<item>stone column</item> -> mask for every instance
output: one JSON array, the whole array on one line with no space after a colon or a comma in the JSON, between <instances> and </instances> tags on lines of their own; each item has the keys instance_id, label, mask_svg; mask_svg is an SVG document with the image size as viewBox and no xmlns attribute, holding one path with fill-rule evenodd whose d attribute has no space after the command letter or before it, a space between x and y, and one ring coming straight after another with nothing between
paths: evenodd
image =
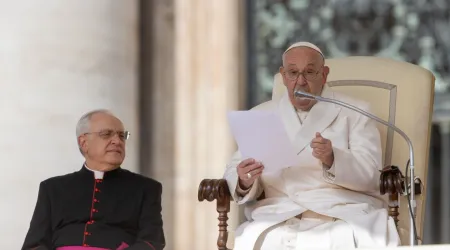
<instances>
[{"instance_id":1,"label":"stone column","mask_svg":"<svg viewBox=\"0 0 450 250\"><path fill-rule=\"evenodd\" d=\"M200 181L206 178L222 178L225 165L235 148L234 141L229 132L226 115L228 110L234 110L239 108L242 93L239 88L244 85L241 77L244 64L244 59L241 53L243 24L240 20L241 6L246 2L238 0L217 1L205 0L175 0L175 61L173 73L175 77L174 81L175 113L174 127L175 139L174 150L175 188L174 213L175 225L174 232L175 238L173 249L211 249L215 247L218 234L216 203L197 202L197 192ZM232 219L238 220L236 214L231 214ZM234 225L231 219L229 224Z\"/></svg>"},{"instance_id":2,"label":"stone column","mask_svg":"<svg viewBox=\"0 0 450 250\"><path fill-rule=\"evenodd\" d=\"M2 118L0 129L2 135L0 140L1 168L0 196L2 200L0 208L1 249L19 249L24 239L36 201L39 182L52 176L66 174L80 169L83 162L76 145L75 126L78 119L82 114L92 109L105 108L110 109L120 117L132 134L127 146L128 153L124 167L133 171L138 171L138 116L137 83L138 7L136 1L84 0L70 1L48 0L34 1L1 1L0 6L0 111Z\"/></svg>"},{"instance_id":3,"label":"stone column","mask_svg":"<svg viewBox=\"0 0 450 250\"><path fill-rule=\"evenodd\" d=\"M174 37L175 30L174 23L174 0L141 0L140 11L141 32L140 65L141 127L141 152L140 157L143 173L156 179L162 183L163 187L162 200L164 229L166 241L166 249L173 249L173 243L177 237L174 233L177 223L174 218L175 202L178 197L175 192L176 184L174 163L175 159L175 101L174 92L176 88L175 78L176 72L175 68Z\"/></svg>"},{"instance_id":4,"label":"stone column","mask_svg":"<svg viewBox=\"0 0 450 250\"><path fill-rule=\"evenodd\" d=\"M450 243L450 152L450 121L445 121L440 123L441 139L442 140L441 145L441 231L441 239L440 244L446 244Z\"/></svg>"}]
</instances>

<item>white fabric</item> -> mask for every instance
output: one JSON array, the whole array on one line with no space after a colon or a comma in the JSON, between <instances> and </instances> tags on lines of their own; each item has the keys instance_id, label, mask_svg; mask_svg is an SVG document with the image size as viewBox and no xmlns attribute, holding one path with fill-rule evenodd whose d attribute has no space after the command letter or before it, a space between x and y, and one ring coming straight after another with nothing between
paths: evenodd
<instances>
[{"instance_id":1,"label":"white fabric","mask_svg":"<svg viewBox=\"0 0 450 250\"><path fill-rule=\"evenodd\" d=\"M304 120L305 121L308 114L308 112L306 111L297 110L297 114L301 124L303 124Z\"/></svg>"},{"instance_id":2,"label":"white fabric","mask_svg":"<svg viewBox=\"0 0 450 250\"><path fill-rule=\"evenodd\" d=\"M224 177L227 181L234 199L239 204L246 204L245 214L250 222L245 223L236 231L235 250L245 250L252 249L261 233L270 227L287 220L307 210L332 217L338 218L346 222L354 231L358 247L373 247L399 244L398 237L393 221L388 219L385 200L379 194L379 171L382 165L381 161L382 156L379 133L374 122L359 114L332 104L320 102L313 107L302 125L286 93L281 99L266 102L253 109L270 111L279 114L285 126L287 133L298 153L298 165L287 168L276 174L264 175L256 181L248 194L244 197L239 197L236 193L236 187L238 179L236 167L242 159L239 152L235 153L225 172ZM328 173L323 167L320 161L312 156L312 150L309 145L316 132L320 132L324 137L332 141L335 159L334 166L334 178L329 177ZM325 89L323 93L323 97L334 98L355 105L368 111L368 104ZM254 202L264 189L266 199Z\"/></svg>"},{"instance_id":3,"label":"white fabric","mask_svg":"<svg viewBox=\"0 0 450 250\"><path fill-rule=\"evenodd\" d=\"M283 56L290 50L297 47L307 47L313 49L321 54L324 59L324 56L321 50L315 45L311 43L307 42L297 42L288 47L283 54Z\"/></svg>"},{"instance_id":4,"label":"white fabric","mask_svg":"<svg viewBox=\"0 0 450 250\"><path fill-rule=\"evenodd\" d=\"M334 180L335 176L335 166L334 162L333 165L328 169L327 170L327 166L323 165L323 166L325 169L324 174L326 174L326 175L325 179L326 178L333 180Z\"/></svg>"},{"instance_id":5,"label":"white fabric","mask_svg":"<svg viewBox=\"0 0 450 250\"><path fill-rule=\"evenodd\" d=\"M90 169L85 163L84 166L84 167L89 170L95 173L94 174L95 179L103 179L104 175L104 172Z\"/></svg>"},{"instance_id":6,"label":"white fabric","mask_svg":"<svg viewBox=\"0 0 450 250\"><path fill-rule=\"evenodd\" d=\"M325 221L313 218L303 219L293 218L276 225L268 229L260 236L255 245L255 249L268 250L292 250L315 249L354 249L356 246L352 227L346 222L341 220L333 221Z\"/></svg>"},{"instance_id":7,"label":"white fabric","mask_svg":"<svg viewBox=\"0 0 450 250\"><path fill-rule=\"evenodd\" d=\"M236 188L236 191L238 195L242 197L249 193L251 188L252 187L250 187L246 189L245 190L241 188L239 184L238 184Z\"/></svg>"}]
</instances>

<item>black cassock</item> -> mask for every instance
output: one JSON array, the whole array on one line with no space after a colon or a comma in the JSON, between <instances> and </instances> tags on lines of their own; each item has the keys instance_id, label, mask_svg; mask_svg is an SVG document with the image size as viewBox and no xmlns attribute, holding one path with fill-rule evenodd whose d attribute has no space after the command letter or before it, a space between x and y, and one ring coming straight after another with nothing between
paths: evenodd
<instances>
[{"instance_id":1,"label":"black cassock","mask_svg":"<svg viewBox=\"0 0 450 250\"><path fill-rule=\"evenodd\" d=\"M48 179L40 183L38 198L29 229L22 250L27 249L48 250L63 246L85 246L98 247L116 250L123 242L131 246L126 250L159 250L164 248L165 242L161 210L161 203L162 185L154 180L120 168L104 173L103 179L95 179L93 172L83 167L80 171L69 174Z\"/></svg>"}]
</instances>

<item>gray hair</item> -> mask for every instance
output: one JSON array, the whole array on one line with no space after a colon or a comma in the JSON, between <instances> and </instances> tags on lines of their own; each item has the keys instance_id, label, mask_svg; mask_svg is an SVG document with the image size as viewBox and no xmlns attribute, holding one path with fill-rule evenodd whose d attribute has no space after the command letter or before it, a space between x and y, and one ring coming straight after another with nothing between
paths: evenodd
<instances>
[{"instance_id":1,"label":"gray hair","mask_svg":"<svg viewBox=\"0 0 450 250\"><path fill-rule=\"evenodd\" d=\"M96 114L106 114L113 115L109 110L103 109L98 109L89 112L83 115L79 120L76 126L76 134L77 142L80 152L84 155L78 141L78 138L82 135L89 132L90 128L90 124L92 116Z\"/></svg>"}]
</instances>

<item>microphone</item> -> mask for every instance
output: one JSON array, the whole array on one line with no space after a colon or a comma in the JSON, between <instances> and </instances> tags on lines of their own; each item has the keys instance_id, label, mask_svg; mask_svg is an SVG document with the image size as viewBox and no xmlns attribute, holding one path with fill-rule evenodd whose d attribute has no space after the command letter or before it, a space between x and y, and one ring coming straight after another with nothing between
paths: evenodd
<instances>
[{"instance_id":1,"label":"microphone","mask_svg":"<svg viewBox=\"0 0 450 250\"><path fill-rule=\"evenodd\" d=\"M294 93L295 97L302 98L311 99L318 100L318 98L322 98L320 96L316 96L305 92L299 91L294 91Z\"/></svg>"},{"instance_id":2,"label":"microphone","mask_svg":"<svg viewBox=\"0 0 450 250\"><path fill-rule=\"evenodd\" d=\"M407 143L409 147L409 162L410 178L409 182L410 194L409 200L410 214L410 244L411 246L415 245L417 232L416 233L415 220L415 212L416 204L415 200L414 179L415 181L414 172L414 155L413 146L411 141L407 135L400 129L394 125L368 112L347 103L337 100L318 96L298 90L294 90L294 96L298 98L303 98L325 102L332 103L350 109L374 120L392 129L402 136ZM406 189L408 189L408 182L406 185Z\"/></svg>"}]
</instances>

